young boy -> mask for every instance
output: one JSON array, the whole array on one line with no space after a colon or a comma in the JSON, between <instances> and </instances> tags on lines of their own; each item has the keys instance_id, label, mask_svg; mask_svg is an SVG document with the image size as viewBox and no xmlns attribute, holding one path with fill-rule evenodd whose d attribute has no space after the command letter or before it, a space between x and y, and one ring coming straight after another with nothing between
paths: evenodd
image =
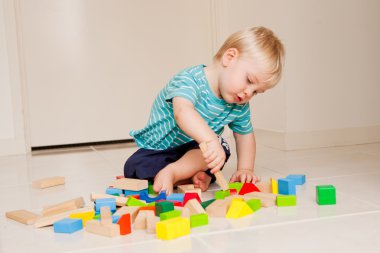
<instances>
[{"instance_id":1,"label":"young boy","mask_svg":"<svg viewBox=\"0 0 380 253\"><path fill-rule=\"evenodd\" d=\"M213 63L208 66L201 65L188 68L176 74L159 93L153 105L148 123L144 128L130 133L134 138L139 149L126 161L124 168L124 177L154 180L153 190L157 192L164 191L168 194L172 193L174 185L189 179L203 191L207 190L210 183L215 181L214 173L222 169L230 154L229 147L224 139L220 137L226 124L232 129L236 144L237 154L237 170L232 176L229 182L255 182L260 180L254 173L254 165L256 150L256 144L251 121L249 101L252 97L273 87L280 79L282 70L284 51L282 43L269 29L262 27L253 27L234 33L227 39L214 57ZM199 144L207 142L207 150L203 153L199 148Z\"/></svg>"}]
</instances>

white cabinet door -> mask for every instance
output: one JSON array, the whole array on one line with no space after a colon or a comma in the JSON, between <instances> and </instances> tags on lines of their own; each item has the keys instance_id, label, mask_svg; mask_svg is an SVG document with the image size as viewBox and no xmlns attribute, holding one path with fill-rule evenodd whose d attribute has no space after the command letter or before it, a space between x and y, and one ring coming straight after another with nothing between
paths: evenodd
<instances>
[{"instance_id":1,"label":"white cabinet door","mask_svg":"<svg viewBox=\"0 0 380 253\"><path fill-rule=\"evenodd\" d=\"M151 1L145 0L68 0L62 1L40 0L20 0L18 5L21 49L27 92L27 107L32 147L126 139L130 138L129 131L143 127L148 119L150 108L156 95L173 74L188 66L210 62L212 55L211 1L198 0L194 1L178 0Z\"/></svg>"}]
</instances>

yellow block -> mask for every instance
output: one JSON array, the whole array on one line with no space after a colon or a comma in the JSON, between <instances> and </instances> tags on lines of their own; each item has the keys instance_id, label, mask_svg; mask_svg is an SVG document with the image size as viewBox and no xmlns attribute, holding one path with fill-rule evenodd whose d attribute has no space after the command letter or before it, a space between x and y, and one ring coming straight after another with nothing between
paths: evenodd
<instances>
[{"instance_id":1,"label":"yellow block","mask_svg":"<svg viewBox=\"0 0 380 253\"><path fill-rule=\"evenodd\" d=\"M92 220L95 214L94 210L91 211L78 213L76 213L70 214L69 218L75 218L82 219L83 225L84 226L85 226L87 221L90 220Z\"/></svg>"},{"instance_id":2,"label":"yellow block","mask_svg":"<svg viewBox=\"0 0 380 253\"><path fill-rule=\"evenodd\" d=\"M156 223L156 230L157 238L161 239L166 240L174 239L185 235L190 234L190 219L183 217L177 217L175 218L162 221Z\"/></svg>"},{"instance_id":3,"label":"yellow block","mask_svg":"<svg viewBox=\"0 0 380 253\"><path fill-rule=\"evenodd\" d=\"M226 218L239 218L253 213L252 209L250 208L246 202L239 200L234 201L234 199L231 203L230 207L226 215Z\"/></svg>"},{"instance_id":4,"label":"yellow block","mask_svg":"<svg viewBox=\"0 0 380 253\"><path fill-rule=\"evenodd\" d=\"M271 189L273 194L278 194L278 183L275 179L271 178Z\"/></svg>"}]
</instances>

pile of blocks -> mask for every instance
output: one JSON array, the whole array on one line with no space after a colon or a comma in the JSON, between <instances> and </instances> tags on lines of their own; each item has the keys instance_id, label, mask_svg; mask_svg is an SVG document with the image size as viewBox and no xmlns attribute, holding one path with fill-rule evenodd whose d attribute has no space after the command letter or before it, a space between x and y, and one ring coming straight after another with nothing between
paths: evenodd
<instances>
[{"instance_id":1,"label":"pile of blocks","mask_svg":"<svg viewBox=\"0 0 380 253\"><path fill-rule=\"evenodd\" d=\"M190 234L192 228L209 225L209 217L221 217L231 219L241 218L256 212L262 207L269 207L277 205L278 207L293 206L297 204L296 194L297 186L305 184L305 175L288 175L287 177L276 180L272 178L269 182L261 182L256 184L235 182L221 184L221 190L215 192L215 198L206 201L202 201L201 191L193 185L179 185L177 192L167 196L164 192L156 194L147 180L130 179L119 176L109 186L104 194L91 193L91 199L94 203L94 207L85 207L83 197L67 201L54 205L44 207L40 216L25 210L18 210L6 213L7 217L26 224L33 224L37 228L52 225L55 233L71 233L83 229L90 233L111 237L130 234L134 230L144 230L148 233L156 234L158 239L169 240ZM316 190L316 200L319 205L328 205L336 203L336 192L333 185L317 185Z\"/></svg>"}]
</instances>

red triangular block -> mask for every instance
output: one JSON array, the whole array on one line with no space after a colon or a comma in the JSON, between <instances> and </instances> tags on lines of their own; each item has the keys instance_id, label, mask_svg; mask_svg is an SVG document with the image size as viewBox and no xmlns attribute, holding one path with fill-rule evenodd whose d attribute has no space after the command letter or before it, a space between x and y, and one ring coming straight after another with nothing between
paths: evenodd
<instances>
[{"instance_id":1,"label":"red triangular block","mask_svg":"<svg viewBox=\"0 0 380 253\"><path fill-rule=\"evenodd\" d=\"M244 183L243 186L239 192L239 195L244 195L251 192L260 192L260 191L254 184L250 183Z\"/></svg>"}]
</instances>

